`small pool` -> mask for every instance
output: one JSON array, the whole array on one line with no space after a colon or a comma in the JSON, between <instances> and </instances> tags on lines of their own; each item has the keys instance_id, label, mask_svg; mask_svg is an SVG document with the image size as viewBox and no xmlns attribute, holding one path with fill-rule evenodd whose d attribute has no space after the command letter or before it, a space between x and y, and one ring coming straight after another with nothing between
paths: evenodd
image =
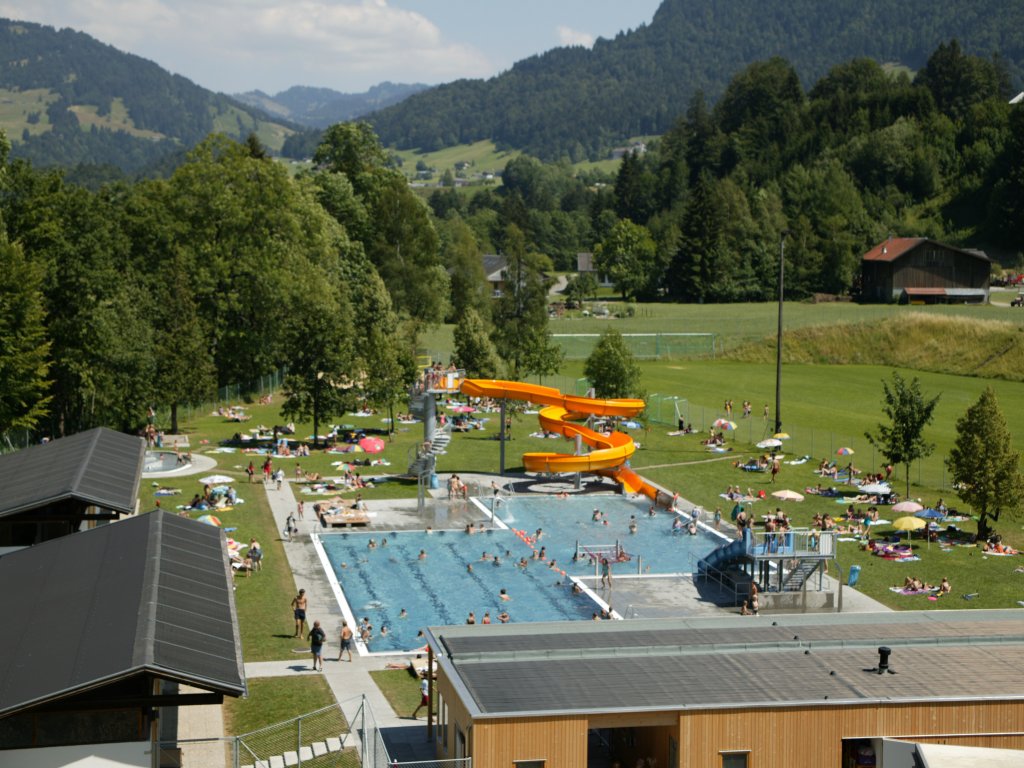
<instances>
[{"instance_id":1,"label":"small pool","mask_svg":"<svg viewBox=\"0 0 1024 768\"><path fill-rule=\"evenodd\" d=\"M186 462L179 463L177 455L173 452L157 451L153 451L147 450L144 455L143 474L166 472L170 472L186 468L192 465Z\"/></svg>"},{"instance_id":2,"label":"small pool","mask_svg":"<svg viewBox=\"0 0 1024 768\"><path fill-rule=\"evenodd\" d=\"M324 553L356 620L368 617L375 630L369 652L407 651L424 645L416 633L425 626L463 624L472 610L479 624L488 612L493 624L504 609L512 622L590 620L598 607L585 593L573 594L571 576L594 576L594 564L587 556L573 562L578 540L582 548L620 545L633 559L612 565L613 577L641 573L659 574L693 572L697 560L726 540L705 530L694 536L671 533L672 514L662 511L652 518L646 514L650 505L615 496L596 496L562 499L546 496L518 497L498 505L498 518L509 528L493 527L471 535L454 530L326 534L320 537ZM532 537L538 527L543 531L540 541L531 545L517 531L525 531ZM600 508L609 524L592 522L592 509ZM533 549L545 546L548 562L533 558ZM637 534L629 534L630 517L637 521ZM499 594L503 588L512 599L503 602ZM515 565L524 557L528 560L525 568ZM389 630L386 636L379 634L383 625Z\"/></svg>"}]
</instances>

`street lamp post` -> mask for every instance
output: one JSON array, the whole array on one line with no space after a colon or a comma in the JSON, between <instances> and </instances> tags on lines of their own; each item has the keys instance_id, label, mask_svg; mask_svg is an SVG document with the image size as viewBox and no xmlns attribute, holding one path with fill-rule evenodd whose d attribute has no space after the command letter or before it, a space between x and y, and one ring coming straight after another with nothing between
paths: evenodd
<instances>
[{"instance_id":1,"label":"street lamp post","mask_svg":"<svg viewBox=\"0 0 1024 768\"><path fill-rule=\"evenodd\" d=\"M784 229L780 234L780 253L778 279L778 317L777 340L776 381L775 406L775 434L781 433L782 429L781 412L781 389L783 326L784 273L784 258L785 240L790 231Z\"/></svg>"}]
</instances>

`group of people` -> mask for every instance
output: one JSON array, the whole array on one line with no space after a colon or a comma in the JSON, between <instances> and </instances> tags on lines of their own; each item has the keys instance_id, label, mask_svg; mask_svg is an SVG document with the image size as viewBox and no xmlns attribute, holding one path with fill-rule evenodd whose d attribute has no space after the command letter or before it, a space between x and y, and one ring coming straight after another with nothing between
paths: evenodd
<instances>
[{"instance_id":1,"label":"group of people","mask_svg":"<svg viewBox=\"0 0 1024 768\"><path fill-rule=\"evenodd\" d=\"M468 487L457 474L453 474L448 478L447 485L447 494L449 499L468 499Z\"/></svg>"}]
</instances>

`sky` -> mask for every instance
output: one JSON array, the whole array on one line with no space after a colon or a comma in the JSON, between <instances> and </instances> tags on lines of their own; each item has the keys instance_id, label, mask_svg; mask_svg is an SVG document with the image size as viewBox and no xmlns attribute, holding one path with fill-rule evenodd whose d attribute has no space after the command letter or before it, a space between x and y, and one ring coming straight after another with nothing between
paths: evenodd
<instances>
[{"instance_id":1,"label":"sky","mask_svg":"<svg viewBox=\"0 0 1024 768\"><path fill-rule=\"evenodd\" d=\"M207 88L231 94L259 89L271 95L294 85L327 87L352 94L382 81L436 84L462 78L490 77L511 67L516 61L561 45L592 45L594 40L649 23L662 0L0 0L0 17L78 29L123 51L142 56Z\"/></svg>"}]
</instances>

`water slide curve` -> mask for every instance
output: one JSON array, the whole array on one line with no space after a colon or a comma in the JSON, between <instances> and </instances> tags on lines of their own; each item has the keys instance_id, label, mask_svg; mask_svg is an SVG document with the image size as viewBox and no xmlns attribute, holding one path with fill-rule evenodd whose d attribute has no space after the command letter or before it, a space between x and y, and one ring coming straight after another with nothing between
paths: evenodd
<instances>
[{"instance_id":1,"label":"water slide curve","mask_svg":"<svg viewBox=\"0 0 1024 768\"><path fill-rule=\"evenodd\" d=\"M592 449L589 453L579 455L543 452L529 452L521 455L525 470L534 472L565 473L582 472L604 474L622 483L625 489L631 492L644 494L656 500L659 492L625 465L637 447L629 435L616 431L605 435L576 422L585 420L590 416L634 417L646 407L642 399L601 399L567 395L554 388L519 382L499 380L467 379L462 382L461 391L468 396L524 401L543 406L538 417L543 429L570 439L578 437Z\"/></svg>"}]
</instances>

